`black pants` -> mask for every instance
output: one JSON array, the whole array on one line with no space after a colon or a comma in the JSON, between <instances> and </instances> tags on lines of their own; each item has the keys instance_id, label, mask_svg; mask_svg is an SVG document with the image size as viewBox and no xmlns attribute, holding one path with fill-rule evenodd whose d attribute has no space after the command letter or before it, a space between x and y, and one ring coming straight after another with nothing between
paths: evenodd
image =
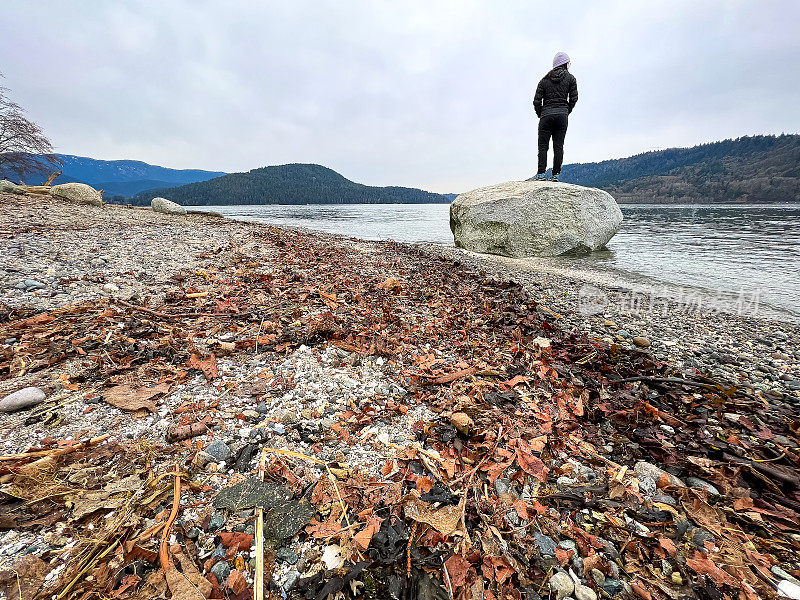
<instances>
[{"instance_id":1,"label":"black pants","mask_svg":"<svg viewBox=\"0 0 800 600\"><path fill-rule=\"evenodd\" d=\"M552 114L544 116L540 119L538 129L538 169L537 173L545 173L547 166L547 154L549 147L551 137L552 137L554 158L552 171L555 176L560 173L563 161L563 153L565 136L567 131L568 123L568 114Z\"/></svg>"}]
</instances>

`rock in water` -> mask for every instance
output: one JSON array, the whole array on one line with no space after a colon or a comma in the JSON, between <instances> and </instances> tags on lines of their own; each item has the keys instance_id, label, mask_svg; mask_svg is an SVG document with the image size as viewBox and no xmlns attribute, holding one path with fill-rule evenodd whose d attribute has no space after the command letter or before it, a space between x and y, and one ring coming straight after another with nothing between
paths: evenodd
<instances>
[{"instance_id":1,"label":"rock in water","mask_svg":"<svg viewBox=\"0 0 800 600\"><path fill-rule=\"evenodd\" d=\"M72 182L53 186L51 189L51 195L73 202L83 204L88 204L96 206L103 206L102 195L96 190L87 184Z\"/></svg>"},{"instance_id":2,"label":"rock in water","mask_svg":"<svg viewBox=\"0 0 800 600\"><path fill-rule=\"evenodd\" d=\"M0 401L0 412L13 412L31 407L39 404L45 400L46 396L44 392L40 389L35 387L28 387L19 390L7 396Z\"/></svg>"},{"instance_id":3,"label":"rock in water","mask_svg":"<svg viewBox=\"0 0 800 600\"><path fill-rule=\"evenodd\" d=\"M474 251L515 257L556 256L570 252L587 252L601 249L617 233L623 218L620 209L613 197L603 190L555 182L526 181L505 183L475 190L459 195L452 204L450 210L450 224L456 246Z\"/></svg>"},{"instance_id":4,"label":"rock in water","mask_svg":"<svg viewBox=\"0 0 800 600\"><path fill-rule=\"evenodd\" d=\"M151 200L151 208L156 212L173 215L183 215L187 214L186 208L176 203L161 197L156 197Z\"/></svg>"}]
</instances>

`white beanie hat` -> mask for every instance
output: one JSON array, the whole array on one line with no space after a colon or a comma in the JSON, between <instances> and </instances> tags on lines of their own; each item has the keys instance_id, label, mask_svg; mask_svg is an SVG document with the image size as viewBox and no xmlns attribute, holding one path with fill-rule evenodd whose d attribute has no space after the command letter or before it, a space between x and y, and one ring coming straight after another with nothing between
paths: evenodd
<instances>
[{"instance_id":1,"label":"white beanie hat","mask_svg":"<svg viewBox=\"0 0 800 600\"><path fill-rule=\"evenodd\" d=\"M564 52L557 52L553 60L553 69L566 64L570 62L570 57Z\"/></svg>"}]
</instances>

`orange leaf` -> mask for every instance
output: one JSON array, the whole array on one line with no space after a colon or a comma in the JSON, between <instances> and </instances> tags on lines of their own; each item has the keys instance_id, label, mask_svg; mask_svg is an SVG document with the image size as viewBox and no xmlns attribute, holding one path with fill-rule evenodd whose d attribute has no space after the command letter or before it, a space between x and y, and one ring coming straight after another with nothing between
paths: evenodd
<instances>
[{"instance_id":1,"label":"orange leaf","mask_svg":"<svg viewBox=\"0 0 800 600\"><path fill-rule=\"evenodd\" d=\"M362 551L366 551L374 534L380 529L380 525L383 519L377 516L373 516L363 530L358 533L354 536L353 540L357 547Z\"/></svg>"},{"instance_id":2,"label":"orange leaf","mask_svg":"<svg viewBox=\"0 0 800 600\"><path fill-rule=\"evenodd\" d=\"M676 557L677 550L674 543L671 539L662 537L658 540L662 548L672 557Z\"/></svg>"},{"instance_id":3,"label":"orange leaf","mask_svg":"<svg viewBox=\"0 0 800 600\"><path fill-rule=\"evenodd\" d=\"M534 476L542 482L545 482L547 478L547 474L549 470L539 458L525 452L518 448L516 452L516 459L520 467L527 473Z\"/></svg>"},{"instance_id":4,"label":"orange leaf","mask_svg":"<svg viewBox=\"0 0 800 600\"><path fill-rule=\"evenodd\" d=\"M219 535L222 545L226 547L234 547L240 550L249 550L253 540L254 536L240 532L220 532L216 535Z\"/></svg>"},{"instance_id":5,"label":"orange leaf","mask_svg":"<svg viewBox=\"0 0 800 600\"><path fill-rule=\"evenodd\" d=\"M566 565L571 559L574 552L573 550L565 550L561 548L556 547L554 551L556 559L558 560L562 567Z\"/></svg>"},{"instance_id":6,"label":"orange leaf","mask_svg":"<svg viewBox=\"0 0 800 600\"><path fill-rule=\"evenodd\" d=\"M527 503L523 500L517 500L512 503L515 509L520 518L527 520L529 519L527 507Z\"/></svg>"},{"instance_id":7,"label":"orange leaf","mask_svg":"<svg viewBox=\"0 0 800 600\"><path fill-rule=\"evenodd\" d=\"M471 564L459 554L455 554L445 561L445 566L451 582L454 588L465 586L468 572L471 568Z\"/></svg>"},{"instance_id":8,"label":"orange leaf","mask_svg":"<svg viewBox=\"0 0 800 600\"><path fill-rule=\"evenodd\" d=\"M725 584L732 585L736 583L736 579L728 573L721 569L703 553L696 551L693 559L687 559L686 564L699 574L708 575L719 585Z\"/></svg>"},{"instance_id":9,"label":"orange leaf","mask_svg":"<svg viewBox=\"0 0 800 600\"><path fill-rule=\"evenodd\" d=\"M214 354L211 354L202 360L197 354L192 354L187 364L188 367L199 370L203 372L207 380L212 380L218 376L217 364Z\"/></svg>"}]
</instances>

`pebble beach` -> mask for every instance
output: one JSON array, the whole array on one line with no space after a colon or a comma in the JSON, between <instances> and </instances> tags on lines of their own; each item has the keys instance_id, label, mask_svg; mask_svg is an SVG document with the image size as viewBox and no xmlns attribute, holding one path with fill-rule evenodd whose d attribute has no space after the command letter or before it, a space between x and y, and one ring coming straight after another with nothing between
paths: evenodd
<instances>
[{"instance_id":1,"label":"pebble beach","mask_svg":"<svg viewBox=\"0 0 800 600\"><path fill-rule=\"evenodd\" d=\"M756 533L758 574L744 573L736 541L719 533L711 516L691 520L691 503L730 516L729 507L753 502L713 453L689 464L669 454L683 447L704 457L696 438L745 439L744 465L756 447L781 464L771 486L784 486L783 524L796 519L797 419L800 409L800 325L766 316L686 309L675 299L661 299L658 310L629 302L636 291L557 269L440 246L374 242L229 220L213 214L163 215L144 208L78 205L52 198L1 195L0 217L0 399L24 388L38 388L43 396L0 414L0 468L31 452L51 452L81 443L81 469L103 467L95 486L60 472L48 494L66 494L53 523L14 505L14 516L0 522L0 571L33 557L47 567L37 583L45 591L71 583L75 590L118 589L123 578L102 573L87 581L76 576L89 529L107 531L109 543L124 527L115 521L126 504L111 492L89 507L90 492L117 480L180 468L189 487L177 492L181 511L168 542L193 559L206 597L250 597L255 576L253 508L224 512L215 498L222 490L249 481L268 452L274 480L324 508L274 545L267 579L275 597L314 593L366 556L383 565L386 515L419 515L419 492L452 494L461 510L461 531L490 531L518 549L490 548L491 535L473 546L431 517L417 516L403 543L401 570L412 570L411 541L444 550L419 573L446 573L436 588L470 598L547 596L593 600L603 596L696 595L700 586L738 586L749 597L770 597L768 581L797 575L797 529L747 524ZM647 435L632 435L638 424L617 428L604 360L630 366L618 411L636 396L653 410ZM173 489L170 483L129 528L138 534L165 524ZM1 470L0 482L9 498L53 503L32 490L21 467ZM700 392L730 397L733 404L686 419L678 410L700 400ZM130 598L157 593L162 580L146 571L130 573ZM464 492L485 464L497 470L474 500ZM633 556L625 537L638 538L642 553L653 552L649 567ZM379 519L365 504L384 495L388 509ZM492 559L491 576L481 580L480 548ZM735 566L718 573L702 562L724 558ZM388 500L411 480L417 496ZM539 376L516 368L523 356L539 369ZM89 443L111 449L93 462ZM147 490L128 491L141 500L158 487L148 479ZM768 556L765 531L781 533ZM318 488L331 476L342 488ZM690 379L695 390L680 389L680 378ZM232 545L222 533L246 536ZM469 312L476 339L460 314ZM323 532L335 520L345 531ZM119 459L123 447L131 464Z\"/></svg>"}]
</instances>

